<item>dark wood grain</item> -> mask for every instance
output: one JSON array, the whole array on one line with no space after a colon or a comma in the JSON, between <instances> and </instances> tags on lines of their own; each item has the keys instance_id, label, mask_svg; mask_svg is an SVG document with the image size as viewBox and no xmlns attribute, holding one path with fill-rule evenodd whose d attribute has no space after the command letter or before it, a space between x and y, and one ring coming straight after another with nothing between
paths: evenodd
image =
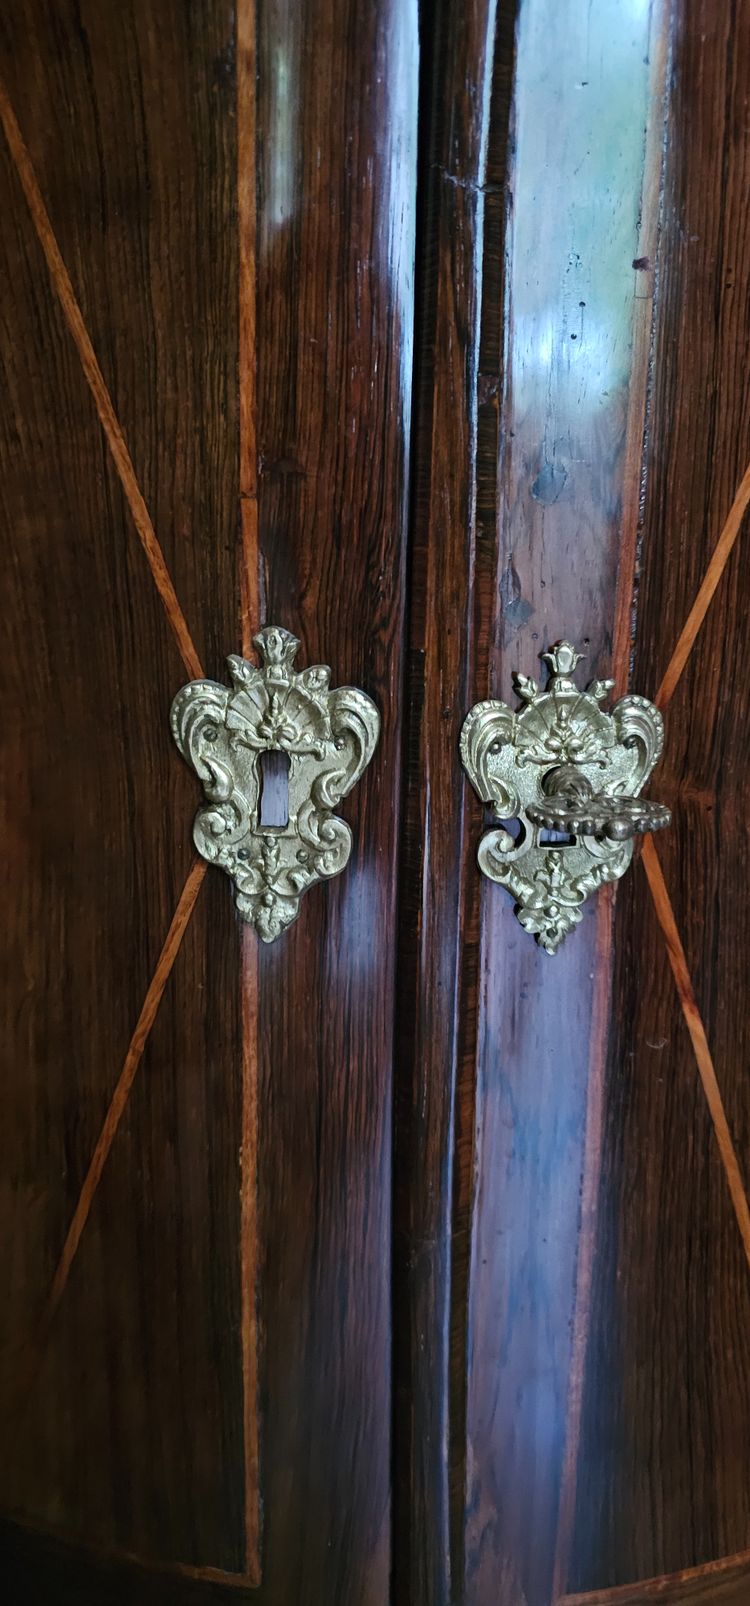
<instances>
[{"instance_id":1,"label":"dark wood grain","mask_svg":"<svg viewBox=\"0 0 750 1606\"><path fill-rule=\"evenodd\" d=\"M308 893L298 921L280 942L259 953L259 1212L262 1265L264 1574L260 1600L291 1606L385 1606L390 1593L391 1103L400 724L410 411L417 105L417 15L414 0L310 0L264 0L258 15L257 441L261 612L301 638L300 663L329 663L333 683L360 686L378 703L382 718L381 740L367 772L342 809L355 837L345 875Z\"/></svg>"},{"instance_id":2,"label":"dark wood grain","mask_svg":"<svg viewBox=\"0 0 750 1606\"><path fill-rule=\"evenodd\" d=\"M465 1304L452 1280L455 1098L460 1059L474 1057L461 1046L461 1032L475 1023L470 908L478 902L476 878L466 876L467 852L457 741L471 686L473 574L475 560L479 350L487 140L495 24L494 3L463 7L448 0L434 9L423 66L419 301L415 480L410 577L411 604L406 745L406 818L399 881L399 958L394 1355L396 1359L394 1593L402 1606L447 1606L460 1579L463 1540Z\"/></svg>"},{"instance_id":3,"label":"dark wood grain","mask_svg":"<svg viewBox=\"0 0 750 1606\"><path fill-rule=\"evenodd\" d=\"M681 0L649 7L444 0L422 9L419 65L417 0L241 0L238 16L215 0L23 0L0 17L0 64L44 208L19 181L20 141L0 142L3 582L4 594L5 901L0 1216L4 1300L0 1406L15 1435L0 1467L4 1580L18 1606L174 1606L248 1598L268 1606L624 1606L749 1598L750 1276L683 1011L642 867L597 899L554 960L537 950L473 860L483 821L458 765L459 726L477 697L511 697L511 670L538 673L538 652L564 634L586 647L588 670L655 693L750 463L747 73L750 68L750 0ZM207 874L132 1078L127 1051L189 870L196 788L171 747L165 716L193 655L221 677L223 657L271 620L298 634L301 658L374 695L384 723L375 759L343 810L355 837L346 875L307 894L298 923L270 949L240 931L223 878ZM653 788L676 813L659 851L743 1181L750 1186L746 794L750 744L743 651L750 582L742 514L731 554L670 698L666 758ZM82 1186L90 1208L47 1333L42 1317ZM129 1097L90 1199L85 1178L123 1066ZM46 214L83 321L79 327L47 240ZM27 1404L18 1391L41 1333Z\"/></svg>"},{"instance_id":4,"label":"dark wood grain","mask_svg":"<svg viewBox=\"0 0 750 1606\"><path fill-rule=\"evenodd\" d=\"M750 1544L747 1444L750 1433L750 1282L741 1240L681 1008L642 874L635 875L620 899L598 1242L579 1472L579 1501L570 1589L592 1589L702 1563ZM659 685L750 459L750 409L746 380L750 254L746 209L750 148L744 105L750 50L750 8L684 0L676 14L659 275L660 293L634 684ZM744 534L740 534L666 714L667 748L657 784L676 816L658 851L745 1184L750 1184L750 1137L746 1070L748 1059L747 833L743 821L750 755L744 651L750 579Z\"/></svg>"},{"instance_id":5,"label":"dark wood grain","mask_svg":"<svg viewBox=\"0 0 750 1606\"><path fill-rule=\"evenodd\" d=\"M589 669L609 673L616 619L626 620L616 651L626 669L653 286L634 269L655 229L660 151L645 139L650 119L658 118L661 57L649 63L649 16L634 26L618 7L523 11L515 45L513 11L448 6L439 8L425 68L432 122L422 133L426 182L421 223L417 409L405 834L401 889L396 1305L397 1408L396 1591L398 1600L549 1603L563 1463L588 1081L599 1076L607 995L609 903L590 911L574 942L551 963L518 928L508 899L481 881L473 861L482 819L459 778L457 751L460 722L475 697L510 694L511 668L536 673L538 651L561 634L575 635L589 650Z\"/></svg>"},{"instance_id":6,"label":"dark wood grain","mask_svg":"<svg viewBox=\"0 0 750 1606\"><path fill-rule=\"evenodd\" d=\"M416 6L321 2L305 9L272 1L259 7L257 128L252 128L253 47L242 11L243 92L236 96L234 18L215 4L57 7L32 0L2 22L8 86L71 281L186 617L209 674L240 641L235 539L242 522L243 637L272 617L301 635L301 660L330 662L335 682L364 686L382 708L383 732L375 764L346 810L356 841L346 880L314 891L287 942L261 957L257 1020L248 994L241 1049L239 935L226 883L209 876L155 1023L58 1312L6 1499L41 1531L7 1539L14 1555L35 1546L47 1600L95 1597L106 1577L114 1598L209 1598L211 1580L178 1581L176 1566L240 1576L245 1564L247 1429L254 1426L241 1374L253 1262L239 1236L253 1217L252 1190L240 1192L238 1149L249 1133L240 1098L259 1072L262 1408L267 1577L258 1602L386 1602L390 1561L390 1097L395 946L377 939L394 926L411 363L417 94ZM4 462L7 522L21 531L11 555L16 839L65 853L72 819L79 822L53 924L38 893L19 899L10 1002L44 980L60 952L79 965L80 1054L92 1057L87 1098L69 1075L68 1021L49 992L37 1042L13 1046L22 1120L8 1135L11 1182L28 1126L37 1145L15 1195L18 1218L39 1189L43 1255L26 1227L12 1239L19 1308L12 1336L19 1350L64 1232L177 895L196 795L170 748L165 713L181 677L144 557L133 540L79 362L61 323L18 186L7 170L15 329L7 341L12 405ZM34 784L25 785L23 646L41 620L47 658L36 656L40 700L60 664L59 758L40 709L33 719ZM76 1170L62 1189L54 1155L65 1134L48 1089L50 1052L63 1099L75 1100ZM39 816L45 762L56 768L55 808ZM111 668L113 623L136 662ZM91 1545L141 1558L140 1568L94 1558ZM62 1550L40 1535L50 1525L86 1544ZM238 440L237 357L241 321L243 430ZM80 810L84 774L102 821ZM238 282L237 194L242 195L242 282Z\"/></svg>"},{"instance_id":7,"label":"dark wood grain","mask_svg":"<svg viewBox=\"0 0 750 1606\"><path fill-rule=\"evenodd\" d=\"M558 1606L649 1606L653 1602L665 1606L690 1606L691 1602L704 1606L744 1606L750 1595L750 1556L747 1552L743 1555L729 1556L695 1569L686 1569L674 1574L663 1575L629 1585L562 1597Z\"/></svg>"},{"instance_id":8,"label":"dark wood grain","mask_svg":"<svg viewBox=\"0 0 750 1606\"><path fill-rule=\"evenodd\" d=\"M7 650L3 659L7 793L4 987L3 1245L6 1254L3 1401L12 1416L19 1379L111 1097L192 857L190 828L196 793L169 740L168 705L185 674L104 438L75 345L56 301L27 207L3 142L3 508ZM14 1451L2 1460L2 1505L86 1539L171 1562L243 1566L242 1389L238 1336L239 953L222 888L204 888L166 990L84 1230ZM236 316L236 244L230 200L235 182L232 83L233 21L212 5L49 5L30 2L2 14L2 71L148 509L202 654L212 669L236 639Z\"/></svg>"},{"instance_id":9,"label":"dark wood grain","mask_svg":"<svg viewBox=\"0 0 750 1606\"><path fill-rule=\"evenodd\" d=\"M236 596L232 584L237 512L237 268L234 17L211 0L188 6L167 0L153 6L139 0L91 0L83 3L27 0L3 12L0 36L5 79L97 357L102 367L167 564L206 672L217 674L236 631Z\"/></svg>"},{"instance_id":10,"label":"dark wood grain","mask_svg":"<svg viewBox=\"0 0 750 1606\"><path fill-rule=\"evenodd\" d=\"M648 354L640 296L649 293L633 268L658 190L647 165L646 131L654 100L651 18L603 5L589 9L528 7L521 11L516 50L514 127L506 221L505 358L499 399L499 439L492 555L480 596L474 696L512 699L511 671L539 674L538 652L564 634L587 652L586 673L612 673L619 570L629 595L638 503L632 456L642 437ZM564 1464L586 1122L600 1070L601 1028L609 962L607 897L590 906L573 938L551 960L521 931L506 894L484 881L482 889L469 1295L465 1600L472 1606L549 1606ZM473 847L482 829L481 810L470 805Z\"/></svg>"},{"instance_id":11,"label":"dark wood grain","mask_svg":"<svg viewBox=\"0 0 750 1606\"><path fill-rule=\"evenodd\" d=\"M137 1558L111 1555L105 1548L67 1541L30 1526L0 1519L0 1550L2 1554L4 1588L13 1606L45 1606L52 1600L55 1606L122 1606L236 1606L257 1600L255 1593L227 1575L222 1583L219 1577L175 1575L173 1568L140 1562Z\"/></svg>"}]
</instances>

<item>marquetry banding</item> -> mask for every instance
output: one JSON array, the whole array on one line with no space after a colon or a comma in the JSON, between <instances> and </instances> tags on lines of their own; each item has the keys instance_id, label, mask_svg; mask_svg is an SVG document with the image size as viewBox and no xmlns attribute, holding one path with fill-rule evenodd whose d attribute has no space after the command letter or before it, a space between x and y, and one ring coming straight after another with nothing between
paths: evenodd
<instances>
[{"instance_id":1,"label":"marquetry banding","mask_svg":"<svg viewBox=\"0 0 750 1606\"><path fill-rule=\"evenodd\" d=\"M656 849L651 838L644 839L642 857L656 913L665 939L669 959L714 1128L721 1158L749 1266L750 1262L750 1208L728 1123L712 1058L691 980L683 947Z\"/></svg>"},{"instance_id":2,"label":"marquetry banding","mask_svg":"<svg viewBox=\"0 0 750 1606\"><path fill-rule=\"evenodd\" d=\"M237 195L239 238L239 433L241 650L244 657L251 657L253 637L260 625L257 475L256 252L257 201L256 196L256 49L254 0L238 0L236 18L237 40Z\"/></svg>"},{"instance_id":3,"label":"marquetry banding","mask_svg":"<svg viewBox=\"0 0 750 1606\"><path fill-rule=\"evenodd\" d=\"M730 1582L738 1583L750 1578L750 1550L718 1558L700 1565L671 1573L658 1575L629 1584L555 1596L555 1606L645 1606L652 1602L661 1602L663 1606L686 1606L687 1598L708 1601L702 1590L694 1594L692 1586L716 1584L717 1593L710 1596L718 1602L719 1595L729 1603L723 1588ZM739 1595L735 1595L734 1601L739 1603Z\"/></svg>"},{"instance_id":4,"label":"marquetry banding","mask_svg":"<svg viewBox=\"0 0 750 1606\"><path fill-rule=\"evenodd\" d=\"M600 1002L590 1040L600 1049L593 1057L589 1080L581 1228L568 1408L567 1441L561 1490L552 1596L559 1606L630 1599L627 1594L594 1592L587 1596L563 1596L574 1520L577 1466L597 1210L603 1104L602 1074L606 1055L606 1030L602 1038ZM684 952L655 847L647 836L641 856L664 939L715 1132L745 1252L750 1265L750 1210L704 1028L691 983ZM743 477L654 701L662 712L674 694L744 522L750 500L750 463ZM631 631L631 588L619 584L613 670L620 683L625 683ZM612 928L611 902L601 893L599 923L605 952L609 952ZM606 1000L604 1015L608 1018L609 971L599 990ZM662 34L662 72L666 64L666 34ZM670 1580L656 1579L654 1594ZM620 573L629 574L633 567L625 562ZM642 450L637 451L637 464L640 477ZM719 1568L737 1560L732 1558L715 1564Z\"/></svg>"},{"instance_id":5,"label":"marquetry banding","mask_svg":"<svg viewBox=\"0 0 750 1606\"><path fill-rule=\"evenodd\" d=\"M134 1081L170 975L191 916L207 867L202 860L196 858L189 871L151 980L85 1176L44 1308L38 1331L28 1350L27 1363L17 1398L16 1415L22 1412L43 1358L49 1333L67 1285L83 1232L89 1217L97 1189L127 1104Z\"/></svg>"},{"instance_id":6,"label":"marquetry banding","mask_svg":"<svg viewBox=\"0 0 750 1606\"><path fill-rule=\"evenodd\" d=\"M731 1137L709 1046L688 969L683 946L655 847L648 837L643 845L643 862L656 912L665 940L670 963L712 1120L746 1256L750 1266L750 1206ZM668 704L695 645L697 637L743 524L750 500L750 469L748 465L714 550L704 577L657 694L656 703L661 710Z\"/></svg>"},{"instance_id":7,"label":"marquetry banding","mask_svg":"<svg viewBox=\"0 0 750 1606\"><path fill-rule=\"evenodd\" d=\"M656 705L661 711L667 706L690 656L698 634L741 529L750 500L750 463L741 482L728 516L710 560L707 570L655 698Z\"/></svg>"},{"instance_id":8,"label":"marquetry banding","mask_svg":"<svg viewBox=\"0 0 750 1606\"><path fill-rule=\"evenodd\" d=\"M142 548L185 667L191 679L201 678L203 670L179 602L140 487L120 423L117 416L53 230L30 157L4 84L0 78L0 116L8 145L26 200L33 225L46 261L52 286L78 353Z\"/></svg>"}]
</instances>

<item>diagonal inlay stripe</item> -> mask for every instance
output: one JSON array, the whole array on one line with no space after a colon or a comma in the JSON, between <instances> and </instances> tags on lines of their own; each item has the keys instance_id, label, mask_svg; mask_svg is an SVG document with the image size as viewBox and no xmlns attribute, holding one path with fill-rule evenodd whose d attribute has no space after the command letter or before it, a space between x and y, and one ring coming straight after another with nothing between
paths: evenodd
<instances>
[{"instance_id":1,"label":"diagonal inlay stripe","mask_svg":"<svg viewBox=\"0 0 750 1606\"><path fill-rule=\"evenodd\" d=\"M51 281L79 356L131 514L153 578L187 672L192 679L201 678L203 671L138 482L130 455L53 230L30 158L4 84L0 78L0 116L8 146L22 186L35 230L45 257Z\"/></svg>"},{"instance_id":2,"label":"diagonal inlay stripe","mask_svg":"<svg viewBox=\"0 0 750 1606\"><path fill-rule=\"evenodd\" d=\"M713 1062L690 976L685 955L661 866L652 838L648 836L643 840L642 859L657 916L665 939L668 955L683 1013L692 1043L700 1077L712 1120L722 1162L747 1259L750 1267L750 1207L731 1135Z\"/></svg>"},{"instance_id":3,"label":"diagonal inlay stripe","mask_svg":"<svg viewBox=\"0 0 750 1606\"><path fill-rule=\"evenodd\" d=\"M707 570L655 698L656 706L663 710L670 700L691 653L700 629L742 526L745 514L750 503L750 465L748 465L709 563Z\"/></svg>"},{"instance_id":4,"label":"diagonal inlay stripe","mask_svg":"<svg viewBox=\"0 0 750 1606\"><path fill-rule=\"evenodd\" d=\"M65 1240L36 1335L30 1346L15 1415L22 1411L34 1381L57 1310L60 1304L101 1177L127 1104L136 1074L168 980L193 910L207 867L205 861L196 859L193 863L187 877L158 960L96 1143Z\"/></svg>"},{"instance_id":5,"label":"diagonal inlay stripe","mask_svg":"<svg viewBox=\"0 0 750 1606\"><path fill-rule=\"evenodd\" d=\"M737 1604L741 1598L732 1586L750 1580L750 1550L729 1555L672 1573L658 1575L632 1583L564 1595L556 1598L555 1606L646 1606L647 1602L661 1602L663 1606L687 1606L688 1599L695 1600L697 1606L700 1600L718 1602L720 1598L729 1606L732 1599Z\"/></svg>"}]
</instances>

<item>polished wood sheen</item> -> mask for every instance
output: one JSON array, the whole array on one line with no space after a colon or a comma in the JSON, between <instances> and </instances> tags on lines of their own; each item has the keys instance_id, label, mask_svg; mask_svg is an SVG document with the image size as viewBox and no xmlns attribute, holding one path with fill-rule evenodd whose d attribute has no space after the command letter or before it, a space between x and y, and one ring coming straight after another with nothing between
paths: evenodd
<instances>
[{"instance_id":1,"label":"polished wood sheen","mask_svg":"<svg viewBox=\"0 0 750 1606\"><path fill-rule=\"evenodd\" d=\"M36 5L4 10L1 33L3 78L89 341L79 339L19 177L16 150L3 141L4 555L9 636L3 666L9 807L4 979L6 1296L2 1392L13 1435L2 1469L2 1507L71 1536L160 1560L241 1569L245 1560L242 1481L242 1384L239 1349L238 1150L239 973L236 938L218 887L202 887L142 1053L114 1142L98 1182L28 1400L18 1400L72 1223L191 862L192 786L169 750L167 715L171 696L187 675L134 518L135 480L201 661L214 674L235 634L236 337L224 311L236 281L236 245L226 231L223 202L235 172L232 83L191 66L231 55L232 27L212 8ZM108 423L89 352L93 351L117 424ZM133 478L112 445L124 439Z\"/></svg>"},{"instance_id":2,"label":"polished wood sheen","mask_svg":"<svg viewBox=\"0 0 750 1606\"><path fill-rule=\"evenodd\" d=\"M260 1602L386 1606L390 1589L391 1379L391 1096L405 560L407 527L417 109L417 14L413 0L310 0L264 0L258 11L257 410L259 591L263 618L282 623L302 640L305 663L330 663L335 684L359 686L375 700L382 717L381 739L367 771L342 808L355 837L346 873L307 894L300 918L282 939L258 954L259 1216L263 1345L263 1472L265 1559Z\"/></svg>"},{"instance_id":3,"label":"polished wood sheen","mask_svg":"<svg viewBox=\"0 0 750 1606\"><path fill-rule=\"evenodd\" d=\"M750 762L745 623L750 607L749 0L17 0L0 14L0 284L3 760L2 1111L0 1122L0 1577L14 1606L652 1606L747 1606L750 1601L750 1062L747 791ZM587 672L658 699L666 718L666 752L650 786L675 817L550 959L518 925L509 896L478 874L475 853L486 819L459 766L458 733L474 701L512 697L512 670L539 675L539 654L562 635L584 645ZM237 917L227 879L196 861L190 833L199 793L168 732L171 697L189 676L213 676L269 622L300 637L300 658L376 699L383 731L371 765L342 809L354 838L346 873L308 892L295 926L268 948Z\"/></svg>"},{"instance_id":4,"label":"polished wood sheen","mask_svg":"<svg viewBox=\"0 0 750 1606\"><path fill-rule=\"evenodd\" d=\"M537 675L540 652L561 636L581 642L588 673L626 677L627 655L615 634L620 586L630 594L637 502L631 456L643 436L648 348L643 339L641 297L649 294L649 278L636 269L656 192L648 163L658 156L644 136L661 89L660 7L634 13L617 4L549 9L532 3L520 9L516 49L514 131L506 225L505 363L500 398L494 570L479 633L493 645L485 677L476 682L472 697L510 696L512 670ZM606 1024L611 892L589 905L575 934L552 960L520 930L509 897L483 881L469 1291L465 1597L467 1606L547 1606L558 1581L558 1547L567 1498L566 1452L576 1380L576 1313L586 1133L598 1084ZM475 843L482 829L481 810L473 808Z\"/></svg>"},{"instance_id":5,"label":"polished wood sheen","mask_svg":"<svg viewBox=\"0 0 750 1606\"><path fill-rule=\"evenodd\" d=\"M656 338L634 679L636 686L665 686L667 743L657 787L674 812L674 826L655 846L738 1166L735 1186L750 1187L747 1069L748 1058L747 832L743 823L749 759L745 622L750 604L746 517L737 527L731 551L678 681L663 677L712 566L750 460L750 415L746 369L750 259L746 212L750 146L744 108L750 48L750 7L686 0L675 19L665 169ZM595 1261L578 1474L578 1503L568 1588L593 1589L696 1566L747 1549L750 1539L750 1283L742 1233L688 1026L644 875L632 876L620 896Z\"/></svg>"},{"instance_id":6,"label":"polished wood sheen","mask_svg":"<svg viewBox=\"0 0 750 1606\"><path fill-rule=\"evenodd\" d=\"M614 640L623 679L630 631L622 648L613 630L620 606L618 573L629 598L637 519L653 282L633 266L648 247L658 198L660 143L643 138L651 116L658 117L665 52L661 48L661 11L635 21L620 8L445 7L434 47L419 356L422 365L415 493L409 769L401 933L400 1180L410 1228L396 1292L408 1294L409 1334L396 1333L400 1390L396 1434L408 1455L408 1574L395 1577L398 1600L471 1606L549 1606L556 1566L558 1518L563 1499L588 1085L597 1085L606 1032L611 902L608 894L589 910L575 936L552 961L518 928L510 900L480 881L474 858L483 816L462 783L457 787L457 740L464 712L477 698L511 695L511 669L538 673L538 652L564 633L584 640L590 674L610 672ZM396 1549L396 1566L407 1567L405 1546Z\"/></svg>"},{"instance_id":7,"label":"polished wood sheen","mask_svg":"<svg viewBox=\"0 0 750 1606\"><path fill-rule=\"evenodd\" d=\"M207 1599L254 1589L258 1603L387 1602L390 1561L390 1096L395 949L377 938L394 925L410 402L417 90L416 5L239 3L50 5L30 0L2 18L5 367L3 486L11 631L6 666L11 911L7 959L9 1117L3 1124L8 1303L2 1403L14 1437L1 1474L9 1575L22 1600ZM363 685L381 707L383 733L372 776L344 808L356 838L345 884L315 888L294 937L261 957L240 929L224 878L190 868L195 789L169 741L169 700L188 674L223 675L222 659L271 619L299 633L307 660L330 662L336 682Z\"/></svg>"},{"instance_id":8,"label":"polished wood sheen","mask_svg":"<svg viewBox=\"0 0 750 1606\"><path fill-rule=\"evenodd\" d=\"M423 70L422 202L417 360L418 394L405 753L406 806L400 894L396 1141L395 1346L396 1367L394 1593L399 1606L448 1606L454 1574L454 1544L462 1545L463 1512L456 1532L451 1521L452 1487L462 1491L465 1460L463 1409L465 1340L460 1301L455 1323L451 1314L453 1244L454 1113L464 1028L472 1038L475 1006L470 911L478 896L478 879L466 877L469 847L464 826L464 789L458 758L459 732L471 685L473 583L476 545L476 488L482 248L485 214L486 153L496 18L494 0L468 7L439 4Z\"/></svg>"},{"instance_id":9,"label":"polished wood sheen","mask_svg":"<svg viewBox=\"0 0 750 1606\"><path fill-rule=\"evenodd\" d=\"M633 1584L562 1597L558 1606L650 1606L650 1602L663 1606L690 1606L691 1602L703 1606L744 1606L750 1596L750 1552L742 1555L730 1556L694 1569L685 1569L673 1574L662 1575Z\"/></svg>"}]
</instances>

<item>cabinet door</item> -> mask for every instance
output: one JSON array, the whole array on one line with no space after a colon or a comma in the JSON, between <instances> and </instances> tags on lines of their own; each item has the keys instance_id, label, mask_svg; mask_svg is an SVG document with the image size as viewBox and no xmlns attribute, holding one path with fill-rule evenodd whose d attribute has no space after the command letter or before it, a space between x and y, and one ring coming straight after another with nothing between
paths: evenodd
<instances>
[{"instance_id":1,"label":"cabinet door","mask_svg":"<svg viewBox=\"0 0 750 1606\"><path fill-rule=\"evenodd\" d=\"M19 0L2 18L3 369L2 484L7 637L3 660L7 797L2 1228L4 1271L2 1397L7 1433L0 1483L12 1601L203 1600L253 1587L256 1602L385 1606L389 1596L391 1109L394 944L416 177L417 43L413 0L238 0L237 9L211 0ZM229 880L194 856L190 833L201 790L170 739L169 706L180 685L203 674L227 682L226 654L255 655L251 637L262 624L279 624L300 638L299 665L330 664L333 684L360 687L379 705L383 728L373 763L341 809L354 835L347 871L306 893L297 923L268 947L237 917Z\"/></svg>"},{"instance_id":2,"label":"cabinet door","mask_svg":"<svg viewBox=\"0 0 750 1606\"><path fill-rule=\"evenodd\" d=\"M743 662L750 418L747 383L750 0L304 0L20 0L0 18L3 360L5 872L0 1363L2 1549L14 1606L169 1606L246 1598L262 1606L629 1606L702 1600L744 1606L750 1591L750 1211L745 800L750 757ZM594 675L657 699L666 716L667 747L651 788L674 812L672 832L644 845L621 885L600 890L554 958L518 925L510 897L476 869L483 814L459 767L458 732L475 700L512 697L511 671L539 675L538 655L561 636L578 642ZM194 854L191 826L202 792L169 735L169 706L180 685L204 675L228 684L227 654L256 658L255 633L277 624L300 639L297 668L320 664L376 701L383 729L372 762L340 809L354 837L346 871L304 893L298 920L269 945L238 917L229 880Z\"/></svg>"},{"instance_id":3,"label":"cabinet door","mask_svg":"<svg viewBox=\"0 0 750 1606\"><path fill-rule=\"evenodd\" d=\"M748 610L750 243L748 233L750 6L691 0L665 6L612 0L460 4L445 0L430 44L433 90L421 281L418 394L431 397L415 431L415 475L406 837L400 895L412 923L401 931L396 1192L403 1235L396 1242L395 1594L399 1606L592 1606L750 1600L750 1090L748 1086L747 799L749 765L745 622ZM539 652L565 636L587 653L586 673L657 699L666 716L666 754L650 786L674 811L673 829L645 847L618 888L601 889L553 958L519 926L509 894L477 873L483 811L456 768L459 727L475 700L513 697L511 671L540 675Z\"/></svg>"}]
</instances>

